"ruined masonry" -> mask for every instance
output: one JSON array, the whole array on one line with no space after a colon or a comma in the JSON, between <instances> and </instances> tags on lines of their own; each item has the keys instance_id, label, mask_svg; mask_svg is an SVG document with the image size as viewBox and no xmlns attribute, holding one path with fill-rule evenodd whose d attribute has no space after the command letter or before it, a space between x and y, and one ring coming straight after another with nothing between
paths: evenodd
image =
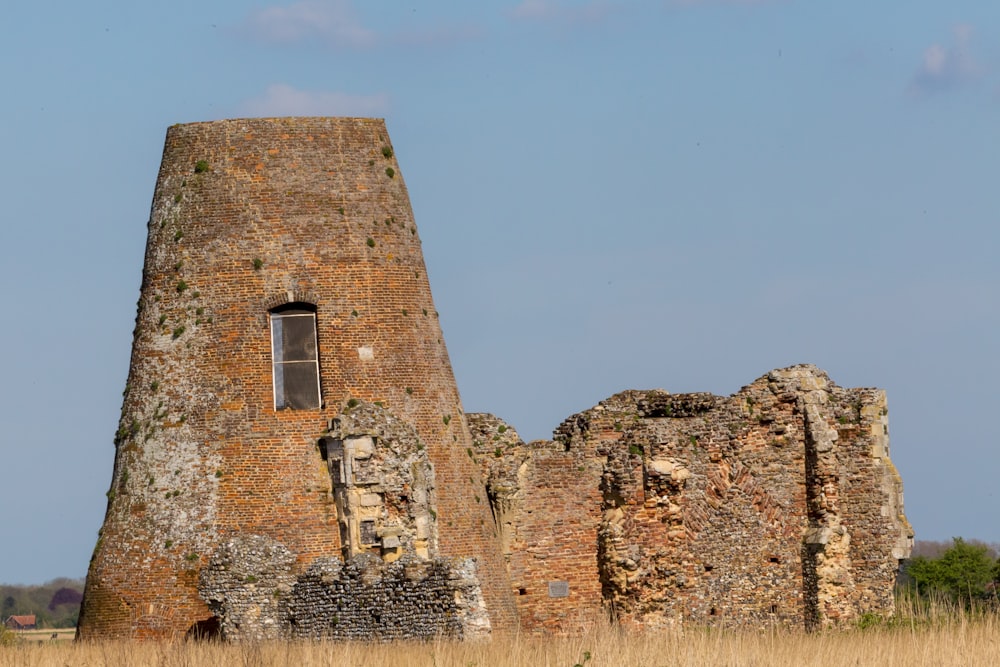
<instances>
[{"instance_id":1,"label":"ruined masonry","mask_svg":"<svg viewBox=\"0 0 1000 667\"><path fill-rule=\"evenodd\" d=\"M884 615L893 612L893 588L901 559L909 557L913 533L903 513L901 481L889 458L886 397L880 389L841 389L816 367L805 365L773 371L728 398L704 393L672 394L659 390L622 392L563 422L552 441L523 443L514 429L491 415L469 414L476 455L484 473L523 627L563 632L584 626L605 612L624 627L662 628L682 625L760 627L778 624L809 629L849 624L865 613Z\"/></svg>"},{"instance_id":2,"label":"ruined masonry","mask_svg":"<svg viewBox=\"0 0 1000 667\"><path fill-rule=\"evenodd\" d=\"M153 200L129 375L125 391L107 512L89 569L77 636L83 639L218 636L231 640L480 638L506 632L575 632L606 616L625 627L656 629L684 624L758 627L778 624L814 628L842 625L866 613L889 614L898 563L908 555L913 535L903 514L901 482L889 459L886 398L878 389L841 389L813 366L775 370L730 397L627 390L563 422L552 441L523 443L513 428L489 414L464 415L437 317L405 185L382 120L350 118L235 119L170 127Z\"/></svg>"}]
</instances>

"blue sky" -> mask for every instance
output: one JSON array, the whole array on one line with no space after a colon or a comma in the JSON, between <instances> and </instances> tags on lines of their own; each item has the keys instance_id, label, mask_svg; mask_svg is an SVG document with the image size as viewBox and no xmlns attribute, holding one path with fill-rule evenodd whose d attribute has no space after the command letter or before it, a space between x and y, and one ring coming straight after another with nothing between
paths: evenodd
<instances>
[{"instance_id":1,"label":"blue sky","mask_svg":"<svg viewBox=\"0 0 1000 667\"><path fill-rule=\"evenodd\" d=\"M149 207L167 125L179 122L269 115L357 115L385 117L410 193L438 308L466 410L495 412L529 438L546 438L561 420L626 387L731 394L773 368L809 361L844 386L879 386L889 393L892 456L904 479L907 511L920 539L975 538L999 542L996 431L1000 276L997 176L1000 171L1000 3L980 1L881 3L729 0L362 3L348 0L141 3L56 1L7 6L0 33L5 104L0 105L0 190L3 194L0 276L6 296L0 338L7 353L0 394L0 487L4 504L0 581L30 583L84 574L100 526L113 462L113 438L127 371Z\"/></svg>"}]
</instances>

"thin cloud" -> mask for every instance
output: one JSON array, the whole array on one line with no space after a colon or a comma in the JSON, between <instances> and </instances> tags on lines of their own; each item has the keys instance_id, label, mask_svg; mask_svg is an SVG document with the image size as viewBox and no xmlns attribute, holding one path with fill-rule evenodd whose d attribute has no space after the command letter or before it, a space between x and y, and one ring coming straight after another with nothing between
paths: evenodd
<instances>
[{"instance_id":1,"label":"thin cloud","mask_svg":"<svg viewBox=\"0 0 1000 667\"><path fill-rule=\"evenodd\" d=\"M522 2L509 12L511 17L518 20L574 22L585 21L596 21L601 19L611 12L614 8L613 4L605 0L593 0L577 5L571 5L555 0L522 0Z\"/></svg>"},{"instance_id":2,"label":"thin cloud","mask_svg":"<svg viewBox=\"0 0 1000 667\"><path fill-rule=\"evenodd\" d=\"M289 85L280 83L268 86L263 95L248 101L242 106L246 115L259 117L280 116L377 116L384 115L389 107L389 99L387 94L365 95L355 95L337 92L307 91L299 90Z\"/></svg>"},{"instance_id":3,"label":"thin cloud","mask_svg":"<svg viewBox=\"0 0 1000 667\"><path fill-rule=\"evenodd\" d=\"M387 39L389 43L401 46L416 46L421 47L438 46L474 40L481 37L484 33L481 27L471 24L457 24L453 25L441 25L428 28L404 30L389 35Z\"/></svg>"},{"instance_id":4,"label":"thin cloud","mask_svg":"<svg viewBox=\"0 0 1000 667\"><path fill-rule=\"evenodd\" d=\"M972 26L965 24L954 27L953 32L953 43L949 45L934 43L925 49L920 66L910 82L909 90L914 93L927 93L945 91L959 87L978 78L980 67L971 52L970 45L972 40L973 30Z\"/></svg>"},{"instance_id":5,"label":"thin cloud","mask_svg":"<svg viewBox=\"0 0 1000 667\"><path fill-rule=\"evenodd\" d=\"M667 6L680 7L717 6L721 5L736 6L748 6L776 4L790 0L666 0Z\"/></svg>"},{"instance_id":6,"label":"thin cloud","mask_svg":"<svg viewBox=\"0 0 1000 667\"><path fill-rule=\"evenodd\" d=\"M273 5L254 12L244 21L244 29L252 38L269 43L288 44L314 40L339 48L361 49L371 47L376 41L376 34L362 25L356 16L349 0L304 0L287 6Z\"/></svg>"},{"instance_id":7,"label":"thin cloud","mask_svg":"<svg viewBox=\"0 0 1000 667\"><path fill-rule=\"evenodd\" d=\"M336 49L360 50L386 46L421 47L439 46L476 39L484 33L480 27L472 24L439 25L417 28L409 28L392 33L380 33L365 27L357 16L351 0L304 0L286 6L272 5L252 13L243 21L241 32L250 39L268 44L289 45L317 42Z\"/></svg>"}]
</instances>

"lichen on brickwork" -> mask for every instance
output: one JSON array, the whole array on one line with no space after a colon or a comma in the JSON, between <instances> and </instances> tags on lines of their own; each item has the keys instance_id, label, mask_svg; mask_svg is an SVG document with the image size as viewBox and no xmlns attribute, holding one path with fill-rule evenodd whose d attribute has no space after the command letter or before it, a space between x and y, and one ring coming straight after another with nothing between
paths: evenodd
<instances>
[{"instance_id":1,"label":"lichen on brickwork","mask_svg":"<svg viewBox=\"0 0 1000 667\"><path fill-rule=\"evenodd\" d=\"M463 454L470 442L438 318L412 316L435 311L405 182L381 120L352 118L235 119L170 127L151 207L129 375L116 438L115 464L104 525L90 568L79 628L81 638L163 638L210 627L212 615L198 589L200 573L221 546L241 536L258 535L275 541L296 555L295 577L318 560L373 553L385 564L408 557L456 562L477 558L475 573L493 630L516 628L516 613L488 505L465 500L485 493L477 467ZM314 388L307 404L290 406L279 392L271 318L280 308L301 307L314 318ZM352 452L359 470L385 468L385 474L337 487L325 451L338 442ZM372 429L358 421L377 401L387 408L382 425ZM363 408L352 416L341 411L352 396ZM335 418L347 430L329 431ZM442 425L442 414L456 417Z\"/></svg>"},{"instance_id":2,"label":"lichen on brickwork","mask_svg":"<svg viewBox=\"0 0 1000 667\"><path fill-rule=\"evenodd\" d=\"M285 638L385 639L474 638L494 632L573 632L609 617L623 627L794 625L812 629L845 625L866 614L889 614L898 563L909 555L913 534L903 513L902 483L890 460L885 392L874 389L842 389L812 365L772 371L733 395L625 390L562 422L550 440L524 443L514 428L490 414L464 414L438 321L402 174L381 120L350 118L273 118L176 125L168 130L152 205L129 372L115 441L115 459L105 519L91 562L79 624L80 638L156 638L217 633L235 642Z\"/></svg>"}]
</instances>

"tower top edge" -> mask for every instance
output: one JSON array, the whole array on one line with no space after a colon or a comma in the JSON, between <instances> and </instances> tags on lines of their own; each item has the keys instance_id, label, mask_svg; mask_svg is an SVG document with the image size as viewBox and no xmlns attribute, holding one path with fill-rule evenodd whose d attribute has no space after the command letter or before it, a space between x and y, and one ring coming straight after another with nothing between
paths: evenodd
<instances>
[{"instance_id":1,"label":"tower top edge","mask_svg":"<svg viewBox=\"0 0 1000 667\"><path fill-rule=\"evenodd\" d=\"M385 119L377 117L324 116L286 116L282 117L255 117L224 119L173 124L167 130L224 128L247 127L282 126L290 128L300 128L340 126L362 126L385 127Z\"/></svg>"}]
</instances>

